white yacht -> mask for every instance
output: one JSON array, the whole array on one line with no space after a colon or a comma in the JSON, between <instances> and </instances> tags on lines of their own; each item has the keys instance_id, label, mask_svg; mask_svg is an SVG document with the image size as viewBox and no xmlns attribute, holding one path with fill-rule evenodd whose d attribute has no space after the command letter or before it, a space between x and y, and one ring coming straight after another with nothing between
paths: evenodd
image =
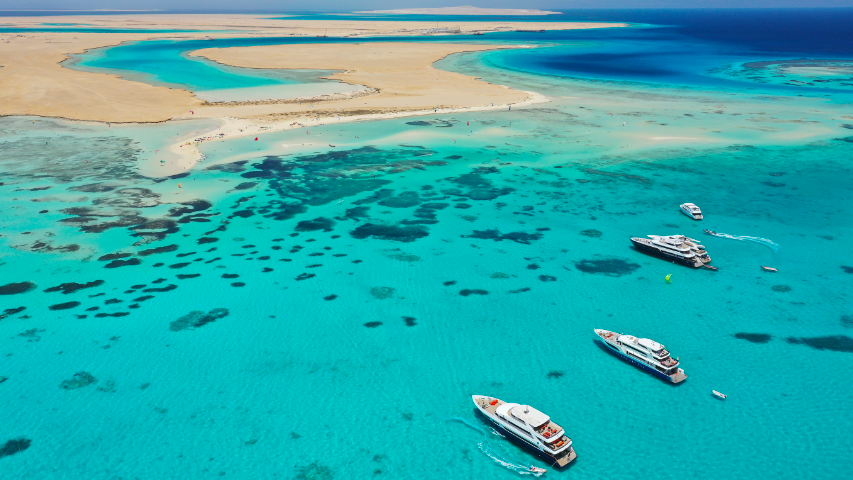
<instances>
[{"instance_id":1,"label":"white yacht","mask_svg":"<svg viewBox=\"0 0 853 480\"><path fill-rule=\"evenodd\" d=\"M649 239L637 237L631 238L631 241L638 250L696 268L703 267L716 270L716 267L711 267L706 264L711 262L711 259L704 247L697 240L681 235L662 236L654 235L648 235Z\"/></svg>"},{"instance_id":2,"label":"white yacht","mask_svg":"<svg viewBox=\"0 0 853 480\"><path fill-rule=\"evenodd\" d=\"M595 329L594 331L613 354L622 359L673 383L683 382L687 377L682 369L678 368L679 364L678 359L672 359L669 353L663 345L647 338L639 338L629 335L618 334L607 330Z\"/></svg>"},{"instance_id":3,"label":"white yacht","mask_svg":"<svg viewBox=\"0 0 853 480\"><path fill-rule=\"evenodd\" d=\"M685 203L680 205L680 210L686 215L696 220L702 220L703 216L701 211L699 207L692 203Z\"/></svg>"},{"instance_id":4,"label":"white yacht","mask_svg":"<svg viewBox=\"0 0 853 480\"><path fill-rule=\"evenodd\" d=\"M564 467L573 461L577 456L572 446L572 442L565 434L563 428L551 421L549 416L527 405L508 403L493 397L477 395L472 395L472 399L480 412L493 423L494 427L508 438L529 448L551 464L560 467Z\"/></svg>"}]
</instances>

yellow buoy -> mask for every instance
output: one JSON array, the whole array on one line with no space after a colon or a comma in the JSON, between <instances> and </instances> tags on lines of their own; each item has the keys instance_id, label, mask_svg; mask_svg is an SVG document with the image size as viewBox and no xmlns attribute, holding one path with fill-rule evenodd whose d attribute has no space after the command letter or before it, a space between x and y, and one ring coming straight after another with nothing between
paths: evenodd
<instances>
[{"instance_id":1,"label":"yellow buoy","mask_svg":"<svg viewBox=\"0 0 853 480\"><path fill-rule=\"evenodd\" d=\"M665 279L669 284L671 281L672 274L668 274L669 275L666 275Z\"/></svg>"}]
</instances>

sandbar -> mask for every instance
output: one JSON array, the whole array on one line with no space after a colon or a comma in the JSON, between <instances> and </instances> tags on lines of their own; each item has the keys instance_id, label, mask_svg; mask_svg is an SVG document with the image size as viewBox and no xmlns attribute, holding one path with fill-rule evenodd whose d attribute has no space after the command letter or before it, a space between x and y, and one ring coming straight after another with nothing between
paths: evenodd
<instances>
[{"instance_id":1,"label":"sandbar","mask_svg":"<svg viewBox=\"0 0 853 480\"><path fill-rule=\"evenodd\" d=\"M500 16L521 16L561 14L561 12L537 10L538 9L512 9L490 8L484 8L469 6L461 6L457 7L419 8L364 11L353 12L360 14L392 14L405 15L409 14L416 15L477 15Z\"/></svg>"}]
</instances>

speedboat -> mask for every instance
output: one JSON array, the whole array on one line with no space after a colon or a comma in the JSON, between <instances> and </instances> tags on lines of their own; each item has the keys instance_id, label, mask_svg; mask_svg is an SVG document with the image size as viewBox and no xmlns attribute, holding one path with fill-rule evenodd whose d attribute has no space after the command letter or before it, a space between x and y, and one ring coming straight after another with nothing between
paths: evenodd
<instances>
[{"instance_id":1,"label":"speedboat","mask_svg":"<svg viewBox=\"0 0 853 480\"><path fill-rule=\"evenodd\" d=\"M764 266L761 266L762 269L766 271L775 272L779 271L776 268Z\"/></svg>"},{"instance_id":2,"label":"speedboat","mask_svg":"<svg viewBox=\"0 0 853 480\"><path fill-rule=\"evenodd\" d=\"M704 228L704 233L714 236L716 236L716 232L711 230L705 229Z\"/></svg>"},{"instance_id":3,"label":"speedboat","mask_svg":"<svg viewBox=\"0 0 853 480\"><path fill-rule=\"evenodd\" d=\"M543 474L547 472L547 469L533 466L531 466L529 470L530 470L530 472L538 474Z\"/></svg>"},{"instance_id":4,"label":"speedboat","mask_svg":"<svg viewBox=\"0 0 853 480\"><path fill-rule=\"evenodd\" d=\"M646 253L667 259L679 263L696 268L703 267L714 269L713 267L707 267L706 264L711 262L711 259L704 247L697 240L686 237L682 235L660 236L656 235L648 235L649 238L641 238L639 237L631 238L632 242L637 249Z\"/></svg>"},{"instance_id":5,"label":"speedboat","mask_svg":"<svg viewBox=\"0 0 853 480\"><path fill-rule=\"evenodd\" d=\"M680 205L680 208L683 213L688 216L695 220L702 220L703 216L701 211L698 206L692 203L685 203Z\"/></svg>"},{"instance_id":6,"label":"speedboat","mask_svg":"<svg viewBox=\"0 0 853 480\"><path fill-rule=\"evenodd\" d=\"M574 460L577 456L572 446L572 442L565 434L564 429L552 421L549 416L528 405L522 405L515 403L509 403L493 397L478 395L472 395L472 399L481 414L492 423L495 429L508 438L532 451L553 465L559 467L565 467ZM536 467L531 467L531 471L536 471Z\"/></svg>"},{"instance_id":7,"label":"speedboat","mask_svg":"<svg viewBox=\"0 0 853 480\"><path fill-rule=\"evenodd\" d=\"M724 394L715 390L712 390L713 395L714 395L719 398L724 400L725 399L727 398L727 395Z\"/></svg>"},{"instance_id":8,"label":"speedboat","mask_svg":"<svg viewBox=\"0 0 853 480\"><path fill-rule=\"evenodd\" d=\"M671 358L670 353L662 344L646 338L638 338L631 335L624 335L601 329L594 329L595 333L600 337L604 345L608 347L609 351L618 357L672 383L680 383L688 377L680 367L679 360Z\"/></svg>"}]
</instances>

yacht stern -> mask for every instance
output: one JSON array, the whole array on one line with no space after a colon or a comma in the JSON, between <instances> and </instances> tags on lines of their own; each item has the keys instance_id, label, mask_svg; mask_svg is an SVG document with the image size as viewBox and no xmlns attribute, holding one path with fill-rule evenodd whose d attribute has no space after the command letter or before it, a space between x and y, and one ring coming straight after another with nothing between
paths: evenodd
<instances>
[{"instance_id":1,"label":"yacht stern","mask_svg":"<svg viewBox=\"0 0 853 480\"><path fill-rule=\"evenodd\" d=\"M669 375L670 381L675 384L681 383L682 381L686 380L687 376L684 371L684 370L679 368L677 372L678 373L672 374L674 375Z\"/></svg>"}]
</instances>

